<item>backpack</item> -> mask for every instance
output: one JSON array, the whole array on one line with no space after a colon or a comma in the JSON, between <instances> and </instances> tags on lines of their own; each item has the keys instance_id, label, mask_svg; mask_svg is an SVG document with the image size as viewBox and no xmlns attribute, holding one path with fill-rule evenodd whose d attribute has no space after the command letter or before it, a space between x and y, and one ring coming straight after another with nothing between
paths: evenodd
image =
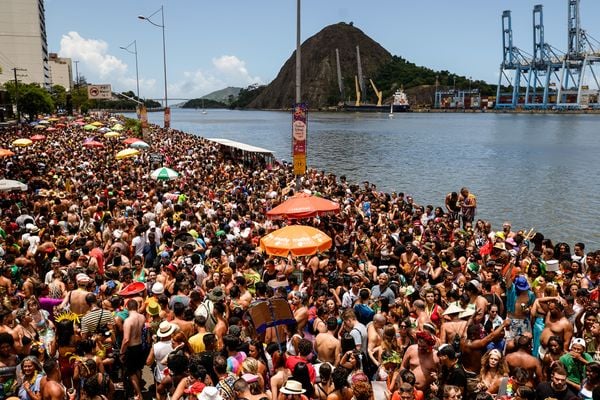
<instances>
[{"instance_id":1,"label":"backpack","mask_svg":"<svg viewBox=\"0 0 600 400\"><path fill-rule=\"evenodd\" d=\"M213 313L214 305L211 300L209 304L207 299L199 305L194 314L197 316L206 316L206 323L205 327L208 332L212 332L216 325L217 321Z\"/></svg>"},{"instance_id":2,"label":"backpack","mask_svg":"<svg viewBox=\"0 0 600 400\"><path fill-rule=\"evenodd\" d=\"M376 373L378 368L373 362L364 349L362 349L358 355L361 365L362 371L366 374L371 380ZM353 328L350 332L346 332L341 339L342 354L348 351L352 351L356 349L356 345L354 339L350 333L353 329L360 333L359 329Z\"/></svg>"}]
</instances>

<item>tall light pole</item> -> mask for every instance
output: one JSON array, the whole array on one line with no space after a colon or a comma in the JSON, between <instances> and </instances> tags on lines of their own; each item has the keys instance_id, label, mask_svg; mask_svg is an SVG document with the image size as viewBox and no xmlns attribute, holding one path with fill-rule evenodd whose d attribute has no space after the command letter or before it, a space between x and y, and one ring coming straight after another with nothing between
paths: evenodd
<instances>
[{"instance_id":1,"label":"tall light pole","mask_svg":"<svg viewBox=\"0 0 600 400\"><path fill-rule=\"evenodd\" d=\"M166 50L165 31L164 14L164 10L162 5L159 9L147 17L140 15L137 17L140 19L145 20L157 27L162 28L163 54L164 83L164 96L165 112L164 127L169 129L170 123L170 111L168 105L167 82ZM151 18L159 12L161 13L161 24L154 23Z\"/></svg>"},{"instance_id":2,"label":"tall light pole","mask_svg":"<svg viewBox=\"0 0 600 400\"><path fill-rule=\"evenodd\" d=\"M135 55L136 69L136 79L137 97L139 101L140 99L139 86L139 80L138 63L138 59L137 44L135 39L133 42L126 46L125 47L121 46L120 49L124 50L130 53ZM132 44L134 47L134 51L129 50Z\"/></svg>"},{"instance_id":3,"label":"tall light pole","mask_svg":"<svg viewBox=\"0 0 600 400\"><path fill-rule=\"evenodd\" d=\"M76 82L75 87L78 88L79 86L79 78L78 67L78 63L81 61L75 60L74 63L75 63L76 73Z\"/></svg>"},{"instance_id":4,"label":"tall light pole","mask_svg":"<svg viewBox=\"0 0 600 400\"><path fill-rule=\"evenodd\" d=\"M295 189L298 193L301 188L301 176L306 173L307 128L307 108L305 104L301 104L301 12L301 0L297 0L297 22L296 53L295 102L293 117L292 132L292 143L293 167L295 178Z\"/></svg>"}]
</instances>

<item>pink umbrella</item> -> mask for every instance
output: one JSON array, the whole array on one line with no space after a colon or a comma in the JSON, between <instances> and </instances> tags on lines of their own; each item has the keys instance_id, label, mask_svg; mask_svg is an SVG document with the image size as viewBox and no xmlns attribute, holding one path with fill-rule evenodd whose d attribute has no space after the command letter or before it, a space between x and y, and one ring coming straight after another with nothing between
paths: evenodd
<instances>
[{"instance_id":1,"label":"pink umbrella","mask_svg":"<svg viewBox=\"0 0 600 400\"><path fill-rule=\"evenodd\" d=\"M99 148L104 147L104 144L100 142L94 140L90 140L83 143L83 146L85 146L89 148Z\"/></svg>"},{"instance_id":2,"label":"pink umbrella","mask_svg":"<svg viewBox=\"0 0 600 400\"><path fill-rule=\"evenodd\" d=\"M30 136L30 140L35 141L39 141L47 139L45 135L37 134L31 137Z\"/></svg>"}]
</instances>

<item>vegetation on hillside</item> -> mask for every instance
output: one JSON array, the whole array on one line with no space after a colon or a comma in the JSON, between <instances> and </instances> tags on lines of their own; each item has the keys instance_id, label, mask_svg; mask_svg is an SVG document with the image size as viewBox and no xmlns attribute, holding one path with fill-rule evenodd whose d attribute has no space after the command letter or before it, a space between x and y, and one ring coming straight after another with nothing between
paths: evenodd
<instances>
[{"instance_id":1,"label":"vegetation on hillside","mask_svg":"<svg viewBox=\"0 0 600 400\"><path fill-rule=\"evenodd\" d=\"M217 101L208 99L196 98L197 99L192 99L184 103L180 108L189 108L194 109L209 108L213 109L218 108L226 108L229 106L224 103Z\"/></svg>"},{"instance_id":2,"label":"vegetation on hillside","mask_svg":"<svg viewBox=\"0 0 600 400\"><path fill-rule=\"evenodd\" d=\"M424 67L418 66L398 56L394 56L390 62L382 66L373 80L380 90L384 91L384 97L390 96L400 85L406 89L426 85L435 86L437 78L438 89L442 90L446 88L450 89L455 88L464 90L473 89L479 89L484 96L496 94L496 85L490 85L483 81L472 81L468 77L457 75L445 70L437 71Z\"/></svg>"},{"instance_id":3,"label":"vegetation on hillside","mask_svg":"<svg viewBox=\"0 0 600 400\"><path fill-rule=\"evenodd\" d=\"M266 85L253 84L244 89L241 89L239 94L237 100L233 101L230 106L231 109L240 108L244 108L248 106L253 100L265 90Z\"/></svg>"}]
</instances>

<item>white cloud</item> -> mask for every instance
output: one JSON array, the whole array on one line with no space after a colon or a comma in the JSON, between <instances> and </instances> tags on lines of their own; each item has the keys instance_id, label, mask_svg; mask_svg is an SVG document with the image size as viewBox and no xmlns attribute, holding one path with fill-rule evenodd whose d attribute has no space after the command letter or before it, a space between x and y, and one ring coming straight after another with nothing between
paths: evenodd
<instances>
[{"instance_id":1,"label":"white cloud","mask_svg":"<svg viewBox=\"0 0 600 400\"><path fill-rule=\"evenodd\" d=\"M80 62L79 69L80 74L85 76L89 83L112 83L114 91L130 91L136 92L136 78L134 69L130 69L128 65L117 57L108 53L108 44L102 40L84 38L77 32L72 31L61 37L59 56L63 57L67 57ZM139 77L140 97L156 97L150 94L157 90L156 79Z\"/></svg>"},{"instance_id":2,"label":"white cloud","mask_svg":"<svg viewBox=\"0 0 600 400\"><path fill-rule=\"evenodd\" d=\"M109 44L102 40L82 37L78 32L72 31L62 36L60 44L59 56L66 57L79 61L79 72L91 83L112 83L114 91L136 91L136 83L135 68L130 68L127 63L109 53ZM208 69L198 69L184 72L182 76L174 76L172 71L169 77L169 97L190 98L200 97L213 91L219 90L229 86L246 87L255 83L264 83L261 78L250 74L244 61L233 55L224 55L212 59L212 67ZM140 94L142 98L161 98L163 94L162 85L162 76L158 80L140 76L139 82L140 88Z\"/></svg>"},{"instance_id":3,"label":"white cloud","mask_svg":"<svg viewBox=\"0 0 600 400\"><path fill-rule=\"evenodd\" d=\"M171 97L192 98L200 97L211 92L222 89L228 86L245 87L255 83L263 83L262 78L255 76L251 76L246 67L244 61L232 55L222 55L224 56L212 59L213 68L208 71L200 69L190 72L185 72L182 80L176 81L172 84L169 84L169 92Z\"/></svg>"},{"instance_id":4,"label":"white cloud","mask_svg":"<svg viewBox=\"0 0 600 400\"><path fill-rule=\"evenodd\" d=\"M94 75L103 78L113 75L122 75L126 73L128 66L116 57L107 53L108 48L108 44L102 40L86 39L80 36L79 33L73 31L61 37L61 48L58 54L62 57L68 57L83 63L86 71L90 71Z\"/></svg>"},{"instance_id":5,"label":"white cloud","mask_svg":"<svg viewBox=\"0 0 600 400\"><path fill-rule=\"evenodd\" d=\"M263 83L259 77L251 77L246 67L245 62L232 55L224 55L220 57L212 60L214 66L216 67L217 71L225 76L230 77L239 82L244 82L245 86L255 83Z\"/></svg>"}]
</instances>

